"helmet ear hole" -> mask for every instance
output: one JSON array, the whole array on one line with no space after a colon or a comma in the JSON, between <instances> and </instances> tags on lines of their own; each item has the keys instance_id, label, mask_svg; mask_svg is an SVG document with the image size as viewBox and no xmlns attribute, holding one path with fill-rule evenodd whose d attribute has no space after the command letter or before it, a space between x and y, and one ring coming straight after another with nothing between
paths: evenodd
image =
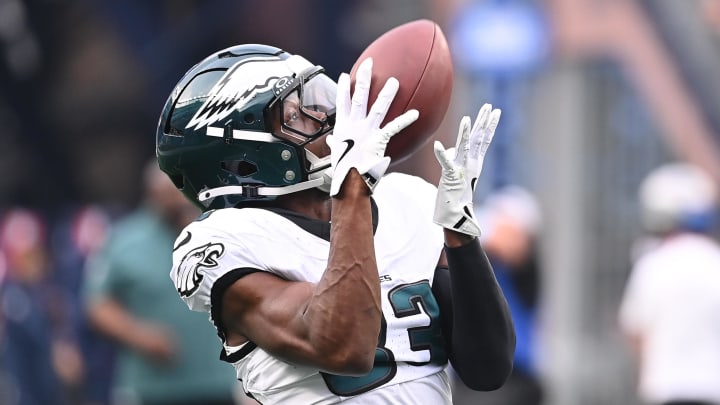
<instances>
[{"instance_id":1,"label":"helmet ear hole","mask_svg":"<svg viewBox=\"0 0 720 405\"><path fill-rule=\"evenodd\" d=\"M248 177L258 172L258 168L256 164L252 162L245 160L236 160L234 161L225 161L221 162L221 167L225 170L229 171L241 177Z\"/></svg>"}]
</instances>

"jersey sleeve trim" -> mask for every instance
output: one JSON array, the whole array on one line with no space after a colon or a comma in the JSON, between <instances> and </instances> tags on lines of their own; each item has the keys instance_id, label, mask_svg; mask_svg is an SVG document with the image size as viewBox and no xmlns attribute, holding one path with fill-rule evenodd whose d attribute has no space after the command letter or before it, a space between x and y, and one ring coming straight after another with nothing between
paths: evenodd
<instances>
[{"instance_id":1,"label":"jersey sleeve trim","mask_svg":"<svg viewBox=\"0 0 720 405\"><path fill-rule=\"evenodd\" d=\"M249 274L262 271L263 270L252 268L237 268L226 273L216 280L211 289L211 319L216 328L218 335L224 343L226 340L226 335L224 326L222 323L222 299L225 292L231 285L241 278Z\"/></svg>"},{"instance_id":2,"label":"jersey sleeve trim","mask_svg":"<svg viewBox=\"0 0 720 405\"><path fill-rule=\"evenodd\" d=\"M238 350L228 355L224 347L220 353L220 360L233 364L239 361L253 351L257 346L254 342L248 341Z\"/></svg>"}]
</instances>

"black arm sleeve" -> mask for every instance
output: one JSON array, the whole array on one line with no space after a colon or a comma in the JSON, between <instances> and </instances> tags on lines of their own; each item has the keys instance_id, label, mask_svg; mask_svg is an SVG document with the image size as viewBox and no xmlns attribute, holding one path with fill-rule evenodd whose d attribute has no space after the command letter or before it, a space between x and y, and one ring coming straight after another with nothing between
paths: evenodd
<instances>
[{"instance_id":1,"label":"black arm sleeve","mask_svg":"<svg viewBox=\"0 0 720 405\"><path fill-rule=\"evenodd\" d=\"M503 385L511 371L515 348L515 335L513 323L506 300L496 280L491 266L477 239L472 242L457 248L445 248L449 269L440 268L436 270L433 286L433 290L443 315L442 328L446 338L449 357L453 367L462 381L472 390L487 391L496 389Z\"/></svg>"}]
</instances>

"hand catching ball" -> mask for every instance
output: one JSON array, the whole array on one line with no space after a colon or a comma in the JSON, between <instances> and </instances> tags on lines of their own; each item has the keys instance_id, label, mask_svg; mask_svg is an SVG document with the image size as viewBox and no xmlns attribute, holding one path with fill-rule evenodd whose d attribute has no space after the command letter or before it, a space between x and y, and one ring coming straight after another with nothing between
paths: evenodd
<instances>
[{"instance_id":1,"label":"hand catching ball","mask_svg":"<svg viewBox=\"0 0 720 405\"><path fill-rule=\"evenodd\" d=\"M382 125L410 109L416 109L420 112L418 120L390 139L385 155L392 157L392 163L397 163L408 158L430 140L442 122L449 106L453 84L453 68L451 54L445 37L439 26L433 21L423 19L406 23L390 30L379 37L364 50L350 72L353 85L355 81L355 74L360 63L368 57L373 57L372 78L368 104L372 105L381 89L389 77L394 77L399 80L400 87Z\"/></svg>"}]
</instances>

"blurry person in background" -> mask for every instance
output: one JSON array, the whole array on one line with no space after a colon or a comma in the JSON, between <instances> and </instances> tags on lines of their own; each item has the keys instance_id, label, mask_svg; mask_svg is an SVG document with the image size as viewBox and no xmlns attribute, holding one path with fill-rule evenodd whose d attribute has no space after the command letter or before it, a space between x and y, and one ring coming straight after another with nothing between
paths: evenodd
<instances>
[{"instance_id":1,"label":"blurry person in background","mask_svg":"<svg viewBox=\"0 0 720 405\"><path fill-rule=\"evenodd\" d=\"M71 318L77 335L78 346L82 355L85 372L82 387L84 403L88 405L106 405L110 403L110 395L115 349L115 344L109 339L90 326L85 310L81 291L84 279L87 259L103 246L112 221L108 210L96 205L85 205L64 213L56 220L51 233L51 248L54 269L53 280L67 292L72 314Z\"/></svg>"},{"instance_id":2,"label":"blurry person in background","mask_svg":"<svg viewBox=\"0 0 720 405\"><path fill-rule=\"evenodd\" d=\"M218 360L218 338L207 325L207 315L186 311L173 286L168 280L168 273L172 265L173 242L178 231L196 218L199 213L174 186L153 159L147 166L144 173L145 201L137 210L114 224L104 247L88 260L85 293L87 314L92 325L119 344L113 389L113 403L121 405L230 405L235 403L233 398L236 384L230 366Z\"/></svg>"},{"instance_id":3,"label":"blurry person in background","mask_svg":"<svg viewBox=\"0 0 720 405\"><path fill-rule=\"evenodd\" d=\"M83 373L82 360L77 348L69 316L69 303L64 301L68 296L49 280L51 273L45 223L38 214L28 209L15 208L6 212L0 223L0 249L5 260L5 277L0 286L0 318L4 322L0 348L0 367L4 372L4 390L0 401L5 405L28 405L79 404L79 388Z\"/></svg>"},{"instance_id":4,"label":"blurry person in background","mask_svg":"<svg viewBox=\"0 0 720 405\"><path fill-rule=\"evenodd\" d=\"M541 404L543 399L543 388L538 367L538 349L537 316L541 276L538 252L538 240L542 217L541 208L535 196L525 188L514 185L507 185L492 192L476 210L478 220L483 230L480 240L493 267L496 278L507 300L514 324L517 341L514 359L513 371L503 387L492 392L479 392L469 390L455 378L453 386L453 399L455 405L533 405Z\"/></svg>"},{"instance_id":5,"label":"blurry person in background","mask_svg":"<svg viewBox=\"0 0 720 405\"><path fill-rule=\"evenodd\" d=\"M643 223L653 243L644 243L643 249L638 253L627 283L619 313L620 326L638 360L638 395L644 403L656 405L699 405L720 404L720 247L712 235L716 224L718 194L717 186L709 176L697 167L682 163L672 163L653 170L642 183L638 191Z\"/></svg>"}]
</instances>

